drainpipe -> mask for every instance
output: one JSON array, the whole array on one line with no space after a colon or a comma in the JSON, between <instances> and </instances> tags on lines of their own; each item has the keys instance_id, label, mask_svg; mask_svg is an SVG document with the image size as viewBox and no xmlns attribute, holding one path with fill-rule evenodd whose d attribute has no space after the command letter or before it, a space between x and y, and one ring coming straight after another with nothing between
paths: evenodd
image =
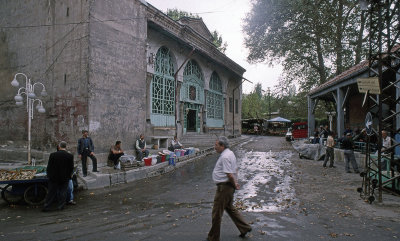
<instances>
[{"instance_id":1,"label":"drainpipe","mask_svg":"<svg viewBox=\"0 0 400 241\"><path fill-rule=\"evenodd\" d=\"M254 83L252 82L247 79L243 77L242 76L242 80L240 84L233 89L232 94L232 103L233 111L232 109L233 117L233 121L232 119L233 123L232 134L233 138L235 135L234 133L235 129L235 101L234 94L235 90L239 88L243 83L245 81L249 81L247 82Z\"/></svg>"},{"instance_id":2,"label":"drainpipe","mask_svg":"<svg viewBox=\"0 0 400 241\"><path fill-rule=\"evenodd\" d=\"M194 52L195 50L195 48L193 46L191 51L185 60L178 69L175 73L174 75L175 87L175 126L176 130L175 131L175 135L178 136L178 116L177 111L179 104L178 106L177 91L177 76L182 67L183 67L190 58Z\"/></svg>"}]
</instances>

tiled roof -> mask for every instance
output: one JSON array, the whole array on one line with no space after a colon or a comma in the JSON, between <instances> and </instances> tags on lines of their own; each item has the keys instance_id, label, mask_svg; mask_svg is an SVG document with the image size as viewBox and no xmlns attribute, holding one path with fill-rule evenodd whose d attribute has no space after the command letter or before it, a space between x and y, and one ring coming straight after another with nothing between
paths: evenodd
<instances>
[{"instance_id":1,"label":"tiled roof","mask_svg":"<svg viewBox=\"0 0 400 241\"><path fill-rule=\"evenodd\" d=\"M328 88L334 85L344 81L353 76L357 73L362 72L368 69L369 61L365 60L341 73L323 84L311 90L307 95L311 95L318 92Z\"/></svg>"},{"instance_id":2,"label":"tiled roof","mask_svg":"<svg viewBox=\"0 0 400 241\"><path fill-rule=\"evenodd\" d=\"M307 95L311 95L335 85L336 84L340 83L360 73L368 69L369 65L369 60L365 60L350 68L338 75L321 85L311 90ZM394 46L391 51L392 53L399 52L400 48L400 44ZM384 58L388 56L387 54L384 54L383 57Z\"/></svg>"}]
</instances>

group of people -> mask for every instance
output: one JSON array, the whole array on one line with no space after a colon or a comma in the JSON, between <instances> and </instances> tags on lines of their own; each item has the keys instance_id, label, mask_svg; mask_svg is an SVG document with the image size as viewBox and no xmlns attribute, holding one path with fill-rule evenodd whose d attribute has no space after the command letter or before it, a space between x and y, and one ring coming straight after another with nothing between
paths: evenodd
<instances>
[{"instance_id":1,"label":"group of people","mask_svg":"<svg viewBox=\"0 0 400 241\"><path fill-rule=\"evenodd\" d=\"M350 168L350 162L352 166L355 173L359 173L359 169L355 158L354 151L354 144L351 133L347 133L345 132L343 137L337 140L341 143L342 150L343 148L344 150L345 166L345 170L347 173L351 173ZM323 167L327 167L327 163L329 159L329 167L334 169L334 148L336 144L334 138L336 134L327 127L329 126L325 126L321 132L320 138L321 142L323 141L326 147L326 151L325 158L323 163Z\"/></svg>"},{"instance_id":2,"label":"group of people","mask_svg":"<svg viewBox=\"0 0 400 241\"><path fill-rule=\"evenodd\" d=\"M365 129L361 131L358 135L353 136L353 133L350 128L346 128L346 130L343 137L337 140L341 143L341 148L344 149L345 166L345 170L347 173L351 173L350 166L350 162L354 172L359 174L359 168L355 158L354 151L355 147L354 140L359 140L359 138L363 138L364 142L366 140L367 136ZM326 149L326 153L323 165L325 168L329 159L330 163L329 167L334 167L334 147L336 143L334 139L335 135L334 132L329 130L326 126L321 133L320 138L325 138L324 135L327 135L326 139L321 140L326 140L325 143ZM382 133L382 141L381 152L385 155L385 151L391 146L391 139L388 135L387 131L383 130Z\"/></svg>"},{"instance_id":3,"label":"group of people","mask_svg":"<svg viewBox=\"0 0 400 241\"><path fill-rule=\"evenodd\" d=\"M220 231L223 212L226 211L229 215L240 232L240 237L244 238L246 234L252 231L252 227L245 221L239 211L233 205L233 197L235 190L241 189L238 180L238 170L237 161L235 155L229 148L229 143L227 137L219 137L215 143L214 148L220 155L216 163L211 177L216 185L216 190L212 212L212 225L207 237L208 241L215 241L220 239ZM58 144L57 152L51 153L49 159L47 168L48 184L48 193L45 200L43 211L49 211L53 203L55 203L57 210L62 210L67 202L67 190L73 173L74 167L73 155L67 151L67 143L63 141ZM78 140L78 153L79 157L82 161L84 175L87 175L86 161L89 156L93 162L93 171L97 171L97 160L94 154L94 147L93 142L89 136L87 131L82 131L83 137ZM137 155L148 155L148 150L146 150L146 144L143 133L136 142ZM117 159L124 153L121 147L121 142L117 141L115 145L111 149L113 161ZM175 136L172 147L181 148L183 147Z\"/></svg>"}]
</instances>

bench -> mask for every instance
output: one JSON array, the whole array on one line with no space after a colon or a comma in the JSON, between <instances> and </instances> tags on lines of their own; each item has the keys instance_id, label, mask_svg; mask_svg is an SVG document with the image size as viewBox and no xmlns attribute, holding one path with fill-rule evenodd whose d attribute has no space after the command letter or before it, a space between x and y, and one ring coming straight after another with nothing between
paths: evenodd
<instances>
[{"instance_id":1,"label":"bench","mask_svg":"<svg viewBox=\"0 0 400 241\"><path fill-rule=\"evenodd\" d=\"M170 136L149 136L150 140L151 138L151 143L154 145L158 145L159 148L163 148L167 149L168 147L168 139L172 139L172 137Z\"/></svg>"}]
</instances>

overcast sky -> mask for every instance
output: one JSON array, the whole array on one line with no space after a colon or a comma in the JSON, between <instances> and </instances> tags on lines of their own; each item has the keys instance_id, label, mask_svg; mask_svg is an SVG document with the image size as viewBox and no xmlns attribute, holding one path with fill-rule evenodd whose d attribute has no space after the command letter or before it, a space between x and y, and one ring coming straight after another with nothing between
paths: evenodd
<instances>
[{"instance_id":1,"label":"overcast sky","mask_svg":"<svg viewBox=\"0 0 400 241\"><path fill-rule=\"evenodd\" d=\"M282 68L281 66L275 66L272 68L264 64L249 64L246 60L248 52L244 45L244 35L242 32L243 19L250 10L251 7L250 0L203 0L199 1L187 0L148 0L146 1L165 13L167 9L179 8L178 9L197 14L201 17L211 32L217 30L222 36L223 40L227 42L228 46L225 54L234 61L246 69L244 76L246 78L253 82L253 84L245 82L243 86L243 92L248 93L253 90L256 83L261 83L264 90L277 84L278 77L280 76Z\"/></svg>"}]
</instances>

